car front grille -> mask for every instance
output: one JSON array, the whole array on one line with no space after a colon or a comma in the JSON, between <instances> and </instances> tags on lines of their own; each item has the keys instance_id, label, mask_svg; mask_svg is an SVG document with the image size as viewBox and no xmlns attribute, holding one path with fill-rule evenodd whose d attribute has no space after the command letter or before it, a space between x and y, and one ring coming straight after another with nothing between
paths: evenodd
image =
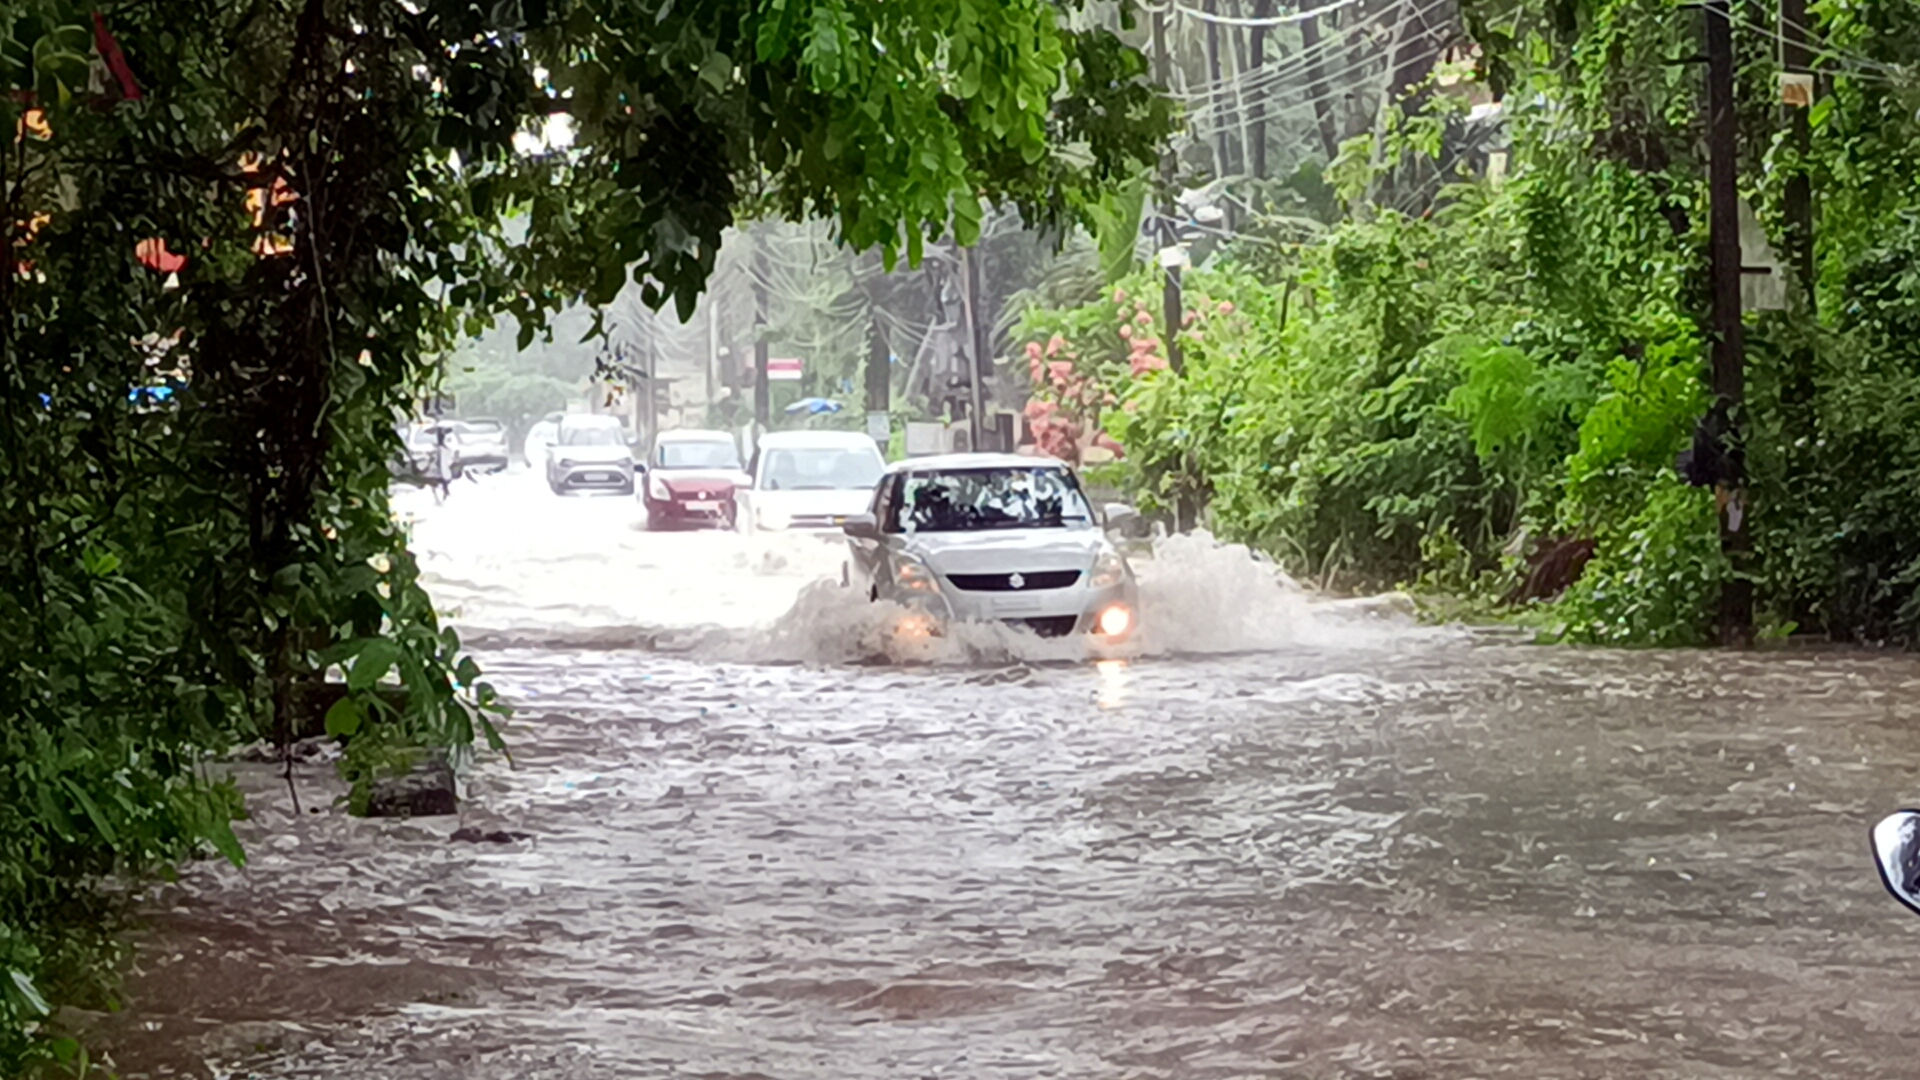
<instances>
[{"instance_id":1,"label":"car front grille","mask_svg":"<svg viewBox=\"0 0 1920 1080\"><path fill-rule=\"evenodd\" d=\"M1060 616L1007 620L1013 624L1030 629L1039 636L1045 638L1063 637L1073 632L1078 622L1078 616Z\"/></svg>"},{"instance_id":2,"label":"car front grille","mask_svg":"<svg viewBox=\"0 0 1920 1080\"><path fill-rule=\"evenodd\" d=\"M567 473L562 482L566 487L625 487L632 482L628 474L616 467L609 466L604 468L576 467Z\"/></svg>"},{"instance_id":3,"label":"car front grille","mask_svg":"<svg viewBox=\"0 0 1920 1080\"><path fill-rule=\"evenodd\" d=\"M1064 588L1073 584L1080 578L1082 572L1077 570L1024 572L1007 574L952 574L947 576L956 588L967 591L998 592L1043 590Z\"/></svg>"}]
</instances>

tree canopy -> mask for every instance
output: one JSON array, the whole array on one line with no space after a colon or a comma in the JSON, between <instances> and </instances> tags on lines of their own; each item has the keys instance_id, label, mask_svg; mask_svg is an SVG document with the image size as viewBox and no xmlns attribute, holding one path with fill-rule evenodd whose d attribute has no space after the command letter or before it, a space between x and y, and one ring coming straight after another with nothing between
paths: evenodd
<instances>
[{"instance_id":1,"label":"tree canopy","mask_svg":"<svg viewBox=\"0 0 1920 1080\"><path fill-rule=\"evenodd\" d=\"M985 204L1008 204L1038 223L1065 224L1152 162L1172 116L1137 54L1100 20L1051 0L656 0L124 0L91 7L60 0L17 0L0 8L0 229L0 610L0 1071L65 1045L32 1036L50 1003L84 994L85 977L49 984L48 972L87 973L68 933L74 886L101 872L141 872L205 848L244 858L228 826L237 798L202 767L206 758L248 739L294 737L313 682L343 671L352 694L325 712L325 730L348 739L348 777L404 766L415 748L493 737L498 702L422 590L386 498L396 421L435 378L434 361L456 337L511 312L525 341L566 302L606 303L631 280L649 304L691 308L727 228L744 215L830 216L847 245L915 259L930 238L975 238Z\"/></svg>"}]
</instances>

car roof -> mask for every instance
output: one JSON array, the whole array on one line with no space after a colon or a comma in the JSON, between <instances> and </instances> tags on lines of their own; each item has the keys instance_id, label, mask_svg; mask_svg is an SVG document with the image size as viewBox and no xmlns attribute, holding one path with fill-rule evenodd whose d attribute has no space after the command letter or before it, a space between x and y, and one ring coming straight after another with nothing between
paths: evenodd
<instances>
[{"instance_id":1,"label":"car roof","mask_svg":"<svg viewBox=\"0 0 1920 1080\"><path fill-rule=\"evenodd\" d=\"M622 426L619 418L613 415L577 413L564 415L559 423L564 424L584 424L590 426Z\"/></svg>"},{"instance_id":2,"label":"car roof","mask_svg":"<svg viewBox=\"0 0 1920 1080\"><path fill-rule=\"evenodd\" d=\"M860 432L811 430L768 433L760 438L758 445L763 449L796 448L857 448L863 446L879 450L872 438Z\"/></svg>"},{"instance_id":3,"label":"car roof","mask_svg":"<svg viewBox=\"0 0 1920 1080\"><path fill-rule=\"evenodd\" d=\"M1052 457L999 453L978 452L974 453L958 453L909 458L889 466L889 474L909 472L956 471L974 469L999 469L1068 468L1064 462Z\"/></svg>"},{"instance_id":4,"label":"car roof","mask_svg":"<svg viewBox=\"0 0 1920 1080\"><path fill-rule=\"evenodd\" d=\"M656 438L656 442L733 442L733 436L728 432L700 429L673 429L660 432Z\"/></svg>"}]
</instances>

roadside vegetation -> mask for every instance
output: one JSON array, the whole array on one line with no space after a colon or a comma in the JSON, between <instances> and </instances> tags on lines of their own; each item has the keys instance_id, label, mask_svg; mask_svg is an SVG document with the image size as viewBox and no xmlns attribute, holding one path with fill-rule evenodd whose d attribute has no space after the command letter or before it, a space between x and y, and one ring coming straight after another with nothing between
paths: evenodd
<instances>
[{"instance_id":1,"label":"roadside vegetation","mask_svg":"<svg viewBox=\"0 0 1920 1080\"><path fill-rule=\"evenodd\" d=\"M1613 1L1561 21L1550 6L1482 3L1466 11L1480 44L1473 82L1500 95L1506 167L1490 176L1484 162L1439 169L1463 129L1464 103L1428 82L1407 88L1377 131L1347 141L1327 167L1250 188L1260 207L1185 276L1182 326L1164 325L1161 274L1139 268L1021 310L1015 366L1027 369L1036 395L1029 412L1041 443L1069 456L1102 437L1125 450L1116 472L1147 508L1271 552L1301 579L1352 588L1417 587L1447 616L1518 617L1565 641L1665 647L1707 643L1719 581L1730 571L1719 547L1713 489L1688 486L1675 467L1706 411L1707 230L1699 72L1670 62L1698 46L1698 12ZM1735 4L1740 60L1741 188L1781 252L1788 307L1747 315L1747 406L1741 418L1750 482L1761 632L1875 642L1920 642L1920 187L1914 186L1920 89L1906 63L1920 34L1913 9L1884 3L1821 9L1812 19L1819 87L1809 111L1777 107L1778 45L1771 8ZM1785 227L1788 184L1804 174L1819 206L1808 280L1793 272L1795 236ZM1788 125L1795 110L1811 122L1807 152L1797 152ZM1167 371L1169 333L1183 345L1185 375Z\"/></svg>"}]
</instances>

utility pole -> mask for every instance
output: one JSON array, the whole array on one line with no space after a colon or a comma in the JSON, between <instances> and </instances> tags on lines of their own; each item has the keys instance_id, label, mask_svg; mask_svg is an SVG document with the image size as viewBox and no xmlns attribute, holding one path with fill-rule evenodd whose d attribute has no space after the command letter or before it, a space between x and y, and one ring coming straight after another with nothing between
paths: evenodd
<instances>
[{"instance_id":1,"label":"utility pole","mask_svg":"<svg viewBox=\"0 0 1920 1080\"><path fill-rule=\"evenodd\" d=\"M1707 75L1710 224L1709 235L1713 338L1711 349L1711 379L1716 409L1724 411L1724 468L1715 485L1722 551L1728 559L1730 574L1722 584L1719 608L1719 642L1724 646L1748 646L1753 642L1750 517L1746 499L1744 458L1739 427L1744 418L1744 354L1737 174L1737 126L1735 100L1735 69L1729 0L1706 0L1704 7Z\"/></svg>"},{"instance_id":2,"label":"utility pole","mask_svg":"<svg viewBox=\"0 0 1920 1080\"><path fill-rule=\"evenodd\" d=\"M1813 206L1810 173L1806 163L1810 150L1809 112L1813 101L1812 86L1805 87L1805 98L1797 99L1783 86L1783 121L1788 133L1788 142L1798 155L1798 164L1786 179L1783 202L1787 264L1791 266L1798 292L1798 308L1811 324L1817 315L1813 234ZM1814 395L1814 354L1811 345L1797 345L1788 359L1788 373L1783 390L1790 424L1799 429L1790 443L1804 437L1808 446L1813 444L1812 400ZM1781 66L1788 74L1810 76L1811 53L1806 44L1807 0L1780 0Z\"/></svg>"},{"instance_id":3,"label":"utility pole","mask_svg":"<svg viewBox=\"0 0 1920 1080\"><path fill-rule=\"evenodd\" d=\"M1207 20L1205 29L1210 84L1216 87L1222 84L1222 69L1220 51L1220 31L1217 22ZM1229 124L1216 122L1215 141L1216 171L1217 177L1226 177L1234 171ZM1205 0L1205 12L1210 15L1218 15L1218 0Z\"/></svg>"},{"instance_id":4,"label":"utility pole","mask_svg":"<svg viewBox=\"0 0 1920 1080\"><path fill-rule=\"evenodd\" d=\"M718 292L710 287L704 299L707 312L707 355L705 369L705 402L710 409L716 402L716 374L719 364L719 349L717 327L717 321L719 301Z\"/></svg>"},{"instance_id":5,"label":"utility pole","mask_svg":"<svg viewBox=\"0 0 1920 1080\"><path fill-rule=\"evenodd\" d=\"M754 356L755 360L754 391L755 446L760 435L767 430L770 420L769 356L770 346L767 337L768 313L768 297L766 285L768 271L765 255L765 238L763 232L754 237L753 284L756 307Z\"/></svg>"},{"instance_id":6,"label":"utility pole","mask_svg":"<svg viewBox=\"0 0 1920 1080\"><path fill-rule=\"evenodd\" d=\"M1162 315L1166 323L1164 344L1170 369L1177 375L1183 372L1184 366L1177 335L1183 310L1181 291L1181 271L1179 265L1166 265ZM1170 147L1163 157L1161 174L1163 201L1160 215L1163 250L1178 245L1177 206L1173 189L1177 178L1177 157ZM1156 79L1164 88L1171 89L1171 59L1166 39L1166 13L1170 4L1155 9L1152 18L1152 34L1156 66Z\"/></svg>"},{"instance_id":7,"label":"utility pole","mask_svg":"<svg viewBox=\"0 0 1920 1080\"><path fill-rule=\"evenodd\" d=\"M1255 90L1255 101L1248 109L1252 117L1249 138L1250 145L1246 151L1254 179L1265 179L1267 174L1267 137L1265 101L1268 95L1264 90ZM1250 73L1257 73L1264 67L1266 59L1266 43L1269 27L1262 23L1254 26L1249 35L1249 56L1247 68ZM1272 17L1274 10L1274 0L1255 0L1254 13L1256 19L1267 19Z\"/></svg>"},{"instance_id":8,"label":"utility pole","mask_svg":"<svg viewBox=\"0 0 1920 1080\"><path fill-rule=\"evenodd\" d=\"M979 300L980 287L978 261L970 249L959 246L956 240L956 248L961 262L963 311L968 332L967 337L968 381L970 397L969 406L969 449L978 451L983 434L982 397L982 367L985 362L983 347L984 334L980 319Z\"/></svg>"}]
</instances>

